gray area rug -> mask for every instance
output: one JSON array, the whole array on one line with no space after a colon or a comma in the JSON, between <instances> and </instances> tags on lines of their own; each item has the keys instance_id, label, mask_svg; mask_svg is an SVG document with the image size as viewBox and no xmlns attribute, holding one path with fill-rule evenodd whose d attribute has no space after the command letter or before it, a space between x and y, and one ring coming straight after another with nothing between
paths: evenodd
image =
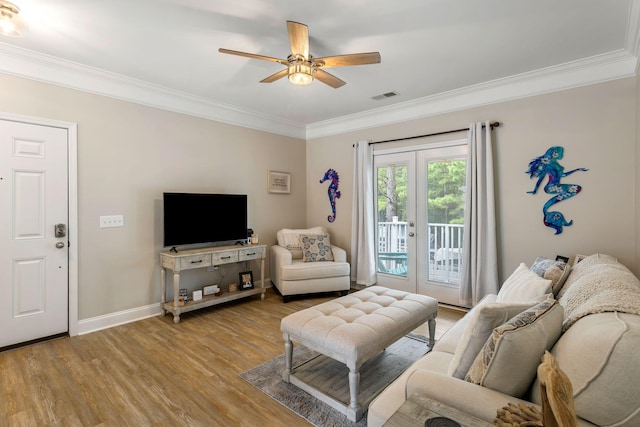
<instances>
[{"instance_id":1,"label":"gray area rug","mask_svg":"<svg viewBox=\"0 0 640 427\"><path fill-rule=\"evenodd\" d=\"M245 380L281 404L316 426L321 427L366 427L367 421L366 412L360 422L352 422L342 413L300 389L294 385L284 382L281 375L285 367L284 355L279 355L271 360L240 375ZM397 365L403 371L411 365L417 359L427 353L430 349L427 344L428 340L424 337L414 334L410 334L388 347L385 351L395 353ZM293 366L296 366L315 357L317 353L303 346L295 346L293 356ZM412 351L407 351L408 346Z\"/></svg>"}]
</instances>

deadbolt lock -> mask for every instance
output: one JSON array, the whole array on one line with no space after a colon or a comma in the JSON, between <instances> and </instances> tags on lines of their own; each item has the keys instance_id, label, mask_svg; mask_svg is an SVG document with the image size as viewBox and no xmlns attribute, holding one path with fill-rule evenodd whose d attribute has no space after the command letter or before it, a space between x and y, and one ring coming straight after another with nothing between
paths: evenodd
<instances>
[{"instance_id":1,"label":"deadbolt lock","mask_svg":"<svg viewBox=\"0 0 640 427\"><path fill-rule=\"evenodd\" d=\"M66 225L61 223L57 224L55 224L55 237L57 238L61 238L66 236Z\"/></svg>"}]
</instances>

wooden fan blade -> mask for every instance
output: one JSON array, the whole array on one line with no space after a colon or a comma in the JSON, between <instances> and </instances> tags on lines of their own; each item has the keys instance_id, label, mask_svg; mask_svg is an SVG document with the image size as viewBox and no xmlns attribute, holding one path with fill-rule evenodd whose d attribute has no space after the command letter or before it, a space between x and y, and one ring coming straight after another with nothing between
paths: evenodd
<instances>
[{"instance_id":1,"label":"wooden fan blade","mask_svg":"<svg viewBox=\"0 0 640 427\"><path fill-rule=\"evenodd\" d=\"M285 65L289 65L287 60L271 57L248 53L232 50L222 48L218 48L219 52L222 53L240 56L256 59L279 63Z\"/></svg>"},{"instance_id":2,"label":"wooden fan blade","mask_svg":"<svg viewBox=\"0 0 640 427\"><path fill-rule=\"evenodd\" d=\"M308 26L294 21L287 21L287 27L290 43L292 55L299 55L308 60L309 56L309 41Z\"/></svg>"},{"instance_id":3,"label":"wooden fan blade","mask_svg":"<svg viewBox=\"0 0 640 427\"><path fill-rule=\"evenodd\" d=\"M342 55L319 58L314 58L313 61L317 66L326 68L331 67L348 66L381 63L381 57L379 52L368 52L366 53L361 53Z\"/></svg>"},{"instance_id":4,"label":"wooden fan blade","mask_svg":"<svg viewBox=\"0 0 640 427\"><path fill-rule=\"evenodd\" d=\"M346 84L347 83L327 72L320 69L317 69L313 75L316 79L336 89Z\"/></svg>"},{"instance_id":5,"label":"wooden fan blade","mask_svg":"<svg viewBox=\"0 0 640 427\"><path fill-rule=\"evenodd\" d=\"M271 75L260 81L260 83L270 83L280 79L288 75L288 69L284 69L280 71Z\"/></svg>"}]
</instances>

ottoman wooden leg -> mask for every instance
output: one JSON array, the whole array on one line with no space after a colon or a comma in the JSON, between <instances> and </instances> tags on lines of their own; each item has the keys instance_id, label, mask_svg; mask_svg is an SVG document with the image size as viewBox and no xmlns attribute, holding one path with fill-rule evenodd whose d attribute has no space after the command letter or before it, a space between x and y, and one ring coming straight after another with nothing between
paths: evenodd
<instances>
[{"instance_id":1,"label":"ottoman wooden leg","mask_svg":"<svg viewBox=\"0 0 640 427\"><path fill-rule=\"evenodd\" d=\"M290 382L290 376L292 372L292 362L293 344L288 334L284 334L285 346L285 369L282 375L284 381L288 383Z\"/></svg>"},{"instance_id":2,"label":"ottoman wooden leg","mask_svg":"<svg viewBox=\"0 0 640 427\"><path fill-rule=\"evenodd\" d=\"M429 347L433 347L435 343L435 336L436 322L435 318L433 318L428 321L429 335Z\"/></svg>"},{"instance_id":3,"label":"ottoman wooden leg","mask_svg":"<svg viewBox=\"0 0 640 427\"><path fill-rule=\"evenodd\" d=\"M350 366L349 375L350 401L349 405L347 408L347 418L353 421L358 421L362 416L362 407L358 403L359 386L360 376L359 367L355 366L354 367Z\"/></svg>"}]
</instances>

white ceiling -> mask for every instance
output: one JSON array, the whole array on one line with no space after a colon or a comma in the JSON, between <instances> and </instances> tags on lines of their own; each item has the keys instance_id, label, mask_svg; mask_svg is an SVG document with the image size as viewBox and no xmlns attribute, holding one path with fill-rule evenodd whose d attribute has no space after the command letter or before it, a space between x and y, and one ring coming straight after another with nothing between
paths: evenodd
<instances>
[{"instance_id":1,"label":"white ceiling","mask_svg":"<svg viewBox=\"0 0 640 427\"><path fill-rule=\"evenodd\" d=\"M448 111L634 75L637 67L640 8L639 0L331 0L315 1L293 0L14 0L31 26L23 38L0 37L0 72L21 76L207 118L302 138L308 138L430 115ZM218 53L220 47L286 59L290 52L285 20L294 20L309 25L311 55L317 57L379 50L382 60L380 64L327 69L348 84L336 90L315 80L310 86L296 87L284 79L267 85L258 81L282 69L280 64ZM400 95L377 102L371 97L393 90Z\"/></svg>"}]
</instances>

